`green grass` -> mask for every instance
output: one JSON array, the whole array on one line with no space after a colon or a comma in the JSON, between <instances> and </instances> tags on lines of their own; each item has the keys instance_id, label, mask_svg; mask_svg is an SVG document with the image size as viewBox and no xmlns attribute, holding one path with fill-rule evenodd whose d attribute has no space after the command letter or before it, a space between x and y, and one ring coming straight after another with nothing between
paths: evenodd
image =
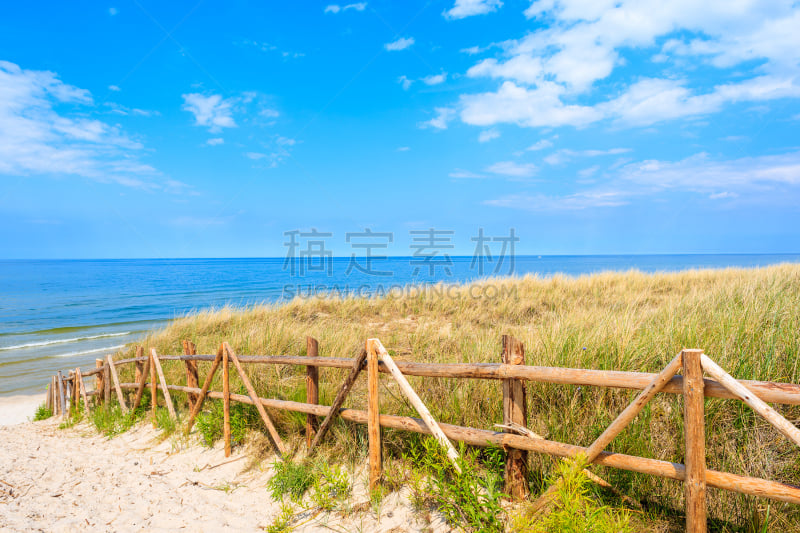
<instances>
[{"instance_id":1,"label":"green grass","mask_svg":"<svg viewBox=\"0 0 800 533\"><path fill-rule=\"evenodd\" d=\"M224 340L239 354L305 354L305 336L318 338L321 356L353 357L370 337L378 337L396 359L424 362L500 362L500 335L511 334L524 343L527 365L658 372L684 347L700 348L736 378L800 383L800 264L754 269L703 270L653 275L634 271L571 277L500 279L445 292L434 288L407 295L391 294L383 298L322 298L294 301L282 306L261 306L245 309L224 308L181 318L141 342L163 354L181 353L181 340L192 339L200 353L213 354ZM706 403L707 456L714 469L800 485L800 462L796 448L738 401L710 399ZM636 395L633 391L528 383L528 426L551 439L585 446L592 442ZM486 429L502 421L501 383L494 381L408 377L437 421ZM658 395L609 446L612 451L683 463L682 404L679 395ZM645 503L649 519L679 524L683 507L683 485L674 481L612 469L592 467L622 492ZM766 519L767 501L711 489L707 496L714 531L760 531ZM247 371L260 397L303 401L305 397L305 368L273 365L248 365ZM366 454L366 427L338 420L320 450L343 463L362 463ZM800 521L800 510L791 504L772 502L768 518L770 530L793 529ZM385 376L381 376L381 411L405 416L416 414ZM386 430L383 448L388 459L400 459L414 445L411 433ZM288 439L302 435L305 415L270 410L279 432ZM320 372L321 403L329 404L347 371L327 368ZM555 467L551 459L531 453L532 489L539 492ZM366 385L362 378L351 392L344 406L365 409ZM163 366L170 383L185 383L183 363L166 361ZM800 406L775 406L789 420L800 420ZM121 369L124 381L132 381L130 364ZM600 492L601 503L614 504L614 496ZM232 391L242 386L237 375L231 374ZM205 408L212 413L220 401L208 400ZM201 380L210 364L200 363ZM212 389L222 390L218 374ZM135 355L133 346L121 357ZM184 400L176 393L176 405Z\"/></svg>"},{"instance_id":2,"label":"green grass","mask_svg":"<svg viewBox=\"0 0 800 533\"><path fill-rule=\"evenodd\" d=\"M512 516L510 521L512 531L523 533L546 533L555 532L578 533L629 533L633 531L630 522L629 513L622 509L615 509L609 506L598 504L591 491L592 487L591 482L582 471L585 463L585 457L580 456L574 460L561 460L556 470L549 480L551 484L559 482L551 507L539 517L524 511Z\"/></svg>"},{"instance_id":3,"label":"green grass","mask_svg":"<svg viewBox=\"0 0 800 533\"><path fill-rule=\"evenodd\" d=\"M33 421L38 421L45 420L53 416L53 412L51 409L47 408L45 404L41 404L43 405L38 406L34 415Z\"/></svg>"}]
</instances>

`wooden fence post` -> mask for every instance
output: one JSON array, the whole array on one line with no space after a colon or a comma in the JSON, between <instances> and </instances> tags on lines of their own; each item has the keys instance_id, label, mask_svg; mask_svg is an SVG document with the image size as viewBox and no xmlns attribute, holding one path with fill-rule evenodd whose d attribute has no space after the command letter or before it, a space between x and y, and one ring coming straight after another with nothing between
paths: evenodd
<instances>
[{"instance_id":1,"label":"wooden fence post","mask_svg":"<svg viewBox=\"0 0 800 533\"><path fill-rule=\"evenodd\" d=\"M104 373L101 371L95 374L95 405L98 406L102 404L104 399L104 396L103 392L105 388L104 383ZM102 359L95 359L95 368L100 369L103 367L104 363Z\"/></svg>"},{"instance_id":2,"label":"wooden fence post","mask_svg":"<svg viewBox=\"0 0 800 533\"><path fill-rule=\"evenodd\" d=\"M75 386L76 385L75 374L75 370L71 370L69 374L70 383L69 387L70 409L75 409L78 405L78 398L77 393L76 395L77 390Z\"/></svg>"},{"instance_id":3,"label":"wooden fence post","mask_svg":"<svg viewBox=\"0 0 800 533\"><path fill-rule=\"evenodd\" d=\"M127 405L125 401L121 386L120 385L120 381L116 367L113 361L112 355L108 354L106 359L113 381L114 386L119 404L121 409L123 413L127 413L128 409Z\"/></svg>"},{"instance_id":4,"label":"wooden fence post","mask_svg":"<svg viewBox=\"0 0 800 533\"><path fill-rule=\"evenodd\" d=\"M701 361L702 350L682 350L683 379L685 454L685 464L686 472L685 483L686 515L686 532L691 533L705 533L707 528L706 517L706 474L705 451L704 414L704 392L703 371Z\"/></svg>"},{"instance_id":5,"label":"wooden fence post","mask_svg":"<svg viewBox=\"0 0 800 533\"><path fill-rule=\"evenodd\" d=\"M197 361L185 360L186 374L186 379L187 387L199 388L199 381ZM192 356L197 355L195 344L188 340L184 340L183 343L184 355ZM188 406L190 413L193 409L194 405L198 398L198 395L193 393L188 393L187 396Z\"/></svg>"},{"instance_id":6,"label":"wooden fence post","mask_svg":"<svg viewBox=\"0 0 800 533\"><path fill-rule=\"evenodd\" d=\"M139 383L144 372L144 361L136 361L135 365L134 376L134 382ZM144 357L144 348L141 346L137 346L135 356L137 359L143 357Z\"/></svg>"},{"instance_id":7,"label":"wooden fence post","mask_svg":"<svg viewBox=\"0 0 800 533\"><path fill-rule=\"evenodd\" d=\"M382 477L382 458L380 424L379 393L379 369L378 352L368 340L366 345L367 355L368 383L368 428L369 450L369 486L370 490L376 489Z\"/></svg>"},{"instance_id":8,"label":"wooden fence post","mask_svg":"<svg viewBox=\"0 0 800 533\"><path fill-rule=\"evenodd\" d=\"M151 393L151 413L152 423L153 427L156 427L157 392L158 389L155 363L153 353L153 349L149 354L150 371Z\"/></svg>"},{"instance_id":9,"label":"wooden fence post","mask_svg":"<svg viewBox=\"0 0 800 533\"><path fill-rule=\"evenodd\" d=\"M528 451L508 448L506 458L504 492L515 499L524 499L529 496L528 475ZM527 414L526 389L524 381L517 379L504 379L502 387L503 395L503 424L517 424L527 428ZM510 335L503 335L501 340L502 344L502 363L510 365L524 365L524 347L522 343Z\"/></svg>"},{"instance_id":10,"label":"wooden fence post","mask_svg":"<svg viewBox=\"0 0 800 533\"><path fill-rule=\"evenodd\" d=\"M223 357L222 361L223 371L223 406L224 412L223 423L224 443L225 457L230 457L231 453L231 438L230 415L230 397L229 374L229 355L227 350L223 350Z\"/></svg>"},{"instance_id":11,"label":"wooden fence post","mask_svg":"<svg viewBox=\"0 0 800 533\"><path fill-rule=\"evenodd\" d=\"M317 405L319 402L319 371L317 366L310 365L306 367L306 403ZM311 414L307 414L306 421L306 438L307 448L310 448L312 442L319 425L317 417ZM318 357L318 341L310 336L306 338L307 344L307 357Z\"/></svg>"},{"instance_id":12,"label":"wooden fence post","mask_svg":"<svg viewBox=\"0 0 800 533\"><path fill-rule=\"evenodd\" d=\"M64 394L64 384L62 375L61 371L58 371L57 381L58 385L58 394L60 410L60 415L66 415L66 410Z\"/></svg>"},{"instance_id":13,"label":"wooden fence post","mask_svg":"<svg viewBox=\"0 0 800 533\"><path fill-rule=\"evenodd\" d=\"M159 358L155 348L151 348L152 363L155 367L159 380L167 409L172 420L177 420L177 416L174 408L170 394Z\"/></svg>"},{"instance_id":14,"label":"wooden fence post","mask_svg":"<svg viewBox=\"0 0 800 533\"><path fill-rule=\"evenodd\" d=\"M47 388L47 394L46 399L45 406L47 410L53 411L52 392L52 381L51 379L51 383Z\"/></svg>"},{"instance_id":15,"label":"wooden fence post","mask_svg":"<svg viewBox=\"0 0 800 533\"><path fill-rule=\"evenodd\" d=\"M110 402L111 394L111 379L110 366L106 363L104 367L103 376L103 380L104 390L103 388L104 403L108 404Z\"/></svg>"}]
</instances>

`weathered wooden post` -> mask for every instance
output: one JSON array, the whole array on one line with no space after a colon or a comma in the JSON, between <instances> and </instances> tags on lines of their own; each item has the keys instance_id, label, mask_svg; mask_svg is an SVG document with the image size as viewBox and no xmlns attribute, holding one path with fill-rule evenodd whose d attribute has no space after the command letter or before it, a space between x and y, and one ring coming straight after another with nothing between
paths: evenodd
<instances>
[{"instance_id":1,"label":"weathered wooden post","mask_svg":"<svg viewBox=\"0 0 800 533\"><path fill-rule=\"evenodd\" d=\"M104 390L103 388L104 403L109 404L111 397L111 373L110 366L106 363L104 366L103 376L103 380Z\"/></svg>"},{"instance_id":2,"label":"weathered wooden post","mask_svg":"<svg viewBox=\"0 0 800 533\"><path fill-rule=\"evenodd\" d=\"M704 418L704 390L703 371L701 361L702 350L682 350L684 413L685 454L685 466L686 532L691 533L705 533L707 529L706 512L706 478Z\"/></svg>"},{"instance_id":3,"label":"weathered wooden post","mask_svg":"<svg viewBox=\"0 0 800 533\"><path fill-rule=\"evenodd\" d=\"M103 359L96 359L95 364L96 369L102 369L95 374L95 405L98 406L104 402L104 392L105 388L104 381L104 373L102 370L104 363Z\"/></svg>"},{"instance_id":4,"label":"weathered wooden post","mask_svg":"<svg viewBox=\"0 0 800 533\"><path fill-rule=\"evenodd\" d=\"M61 415L66 415L66 410L64 392L64 386L63 377L61 371L58 371L57 379L58 387L58 393L60 412Z\"/></svg>"},{"instance_id":5,"label":"weathered wooden post","mask_svg":"<svg viewBox=\"0 0 800 533\"><path fill-rule=\"evenodd\" d=\"M159 381L167 410L172 420L177 421L177 416L172 401L168 386L165 377L157 352L155 348L150 349L152 364L155 368Z\"/></svg>"},{"instance_id":6,"label":"weathered wooden post","mask_svg":"<svg viewBox=\"0 0 800 533\"><path fill-rule=\"evenodd\" d=\"M368 428L369 450L369 487L371 491L377 488L382 476L382 457L380 425L379 392L379 364L378 351L371 340L366 342L368 378Z\"/></svg>"},{"instance_id":7,"label":"weathered wooden post","mask_svg":"<svg viewBox=\"0 0 800 533\"><path fill-rule=\"evenodd\" d=\"M187 387L199 388L199 379L197 361L191 360L185 360L186 374L186 379ZM197 355L195 344L188 340L184 340L183 345L184 355L189 356ZM187 396L188 406L190 413L193 409L195 403L198 399L198 395L194 393L188 393Z\"/></svg>"},{"instance_id":8,"label":"weathered wooden post","mask_svg":"<svg viewBox=\"0 0 800 533\"><path fill-rule=\"evenodd\" d=\"M140 381L143 374L145 365L144 361L135 361L134 382L138 384ZM142 346L137 346L135 358L144 358L144 350Z\"/></svg>"},{"instance_id":9,"label":"weathered wooden post","mask_svg":"<svg viewBox=\"0 0 800 533\"><path fill-rule=\"evenodd\" d=\"M120 407L123 413L127 413L128 410L121 387L119 377L112 355L108 354L106 359L110 373L112 377L115 390Z\"/></svg>"},{"instance_id":10,"label":"weathered wooden post","mask_svg":"<svg viewBox=\"0 0 800 533\"><path fill-rule=\"evenodd\" d=\"M52 412L54 411L53 407L52 394L52 380L51 378L51 382L47 388L47 392L46 401L45 405L46 409Z\"/></svg>"},{"instance_id":11,"label":"weathered wooden post","mask_svg":"<svg viewBox=\"0 0 800 533\"><path fill-rule=\"evenodd\" d=\"M506 455L504 492L515 499L523 499L529 497L529 488L527 479L528 471L528 451L509 448ZM515 423L527 428L527 413L526 390L524 381L519 379L504 379L502 387L503 395L503 424ZM522 343L510 335L503 335L501 340L502 344L502 363L510 365L524 365L524 347ZM510 430L503 430L510 433Z\"/></svg>"},{"instance_id":12,"label":"weathered wooden post","mask_svg":"<svg viewBox=\"0 0 800 533\"><path fill-rule=\"evenodd\" d=\"M227 350L223 350L223 357L222 361L223 367L223 423L224 443L225 457L230 457L231 453L231 438L230 415L230 397L229 374L229 355Z\"/></svg>"},{"instance_id":13,"label":"weathered wooden post","mask_svg":"<svg viewBox=\"0 0 800 533\"><path fill-rule=\"evenodd\" d=\"M317 366L309 365L306 368L306 403L317 405L319 402L319 371ZM319 425L317 417L312 414L307 414L306 421L306 436L307 448L311 448L310 447ZM318 357L318 341L310 336L306 338L307 344L307 357Z\"/></svg>"},{"instance_id":14,"label":"weathered wooden post","mask_svg":"<svg viewBox=\"0 0 800 533\"><path fill-rule=\"evenodd\" d=\"M150 370L151 392L151 418L153 427L156 427L157 392L157 383L156 370L153 349L149 354Z\"/></svg>"}]
</instances>

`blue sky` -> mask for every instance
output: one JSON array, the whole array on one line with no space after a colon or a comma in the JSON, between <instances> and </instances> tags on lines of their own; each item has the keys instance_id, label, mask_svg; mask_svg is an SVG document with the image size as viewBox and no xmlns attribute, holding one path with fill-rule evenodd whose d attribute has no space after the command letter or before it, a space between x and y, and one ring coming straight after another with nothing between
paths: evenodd
<instances>
[{"instance_id":1,"label":"blue sky","mask_svg":"<svg viewBox=\"0 0 800 533\"><path fill-rule=\"evenodd\" d=\"M479 227L489 236L507 235L513 226L520 239L516 252L528 254L786 252L800 251L800 5L790 2L694 2L452 0L424 2L163 2L123 0L109 3L17 2L3 5L0 24L0 258L284 256L285 231L316 229L333 234L326 245L341 257L354 252L344 235L366 229L395 233L389 255L410 255L410 230L453 230L453 253L471 255Z\"/></svg>"}]
</instances>

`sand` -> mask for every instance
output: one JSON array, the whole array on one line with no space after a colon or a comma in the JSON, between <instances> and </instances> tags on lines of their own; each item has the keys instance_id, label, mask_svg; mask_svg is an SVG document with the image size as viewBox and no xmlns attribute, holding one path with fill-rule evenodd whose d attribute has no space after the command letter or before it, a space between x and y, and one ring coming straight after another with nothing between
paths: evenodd
<instances>
[{"instance_id":1,"label":"sand","mask_svg":"<svg viewBox=\"0 0 800 533\"><path fill-rule=\"evenodd\" d=\"M272 474L269 460L249 469L251 461L240 448L227 460L220 446L210 449L188 440L170 438L160 442L155 431L147 422L110 440L85 424L61 430L55 418L44 421L0 427L0 531L264 531L280 513L280 503L272 500L266 488L267 481ZM322 513L317 509L303 509L295 506L294 531L361 531L366 532L451 531L437 513L427 513L425 518L413 512L405 491L388 495L376 511L370 506L363 473L355 473L349 513Z\"/></svg>"},{"instance_id":2,"label":"sand","mask_svg":"<svg viewBox=\"0 0 800 533\"><path fill-rule=\"evenodd\" d=\"M37 394L35 395L24 395L4 396L0 397L0 426L11 425L31 420L33 417L37 408L45 402L45 394Z\"/></svg>"}]
</instances>

